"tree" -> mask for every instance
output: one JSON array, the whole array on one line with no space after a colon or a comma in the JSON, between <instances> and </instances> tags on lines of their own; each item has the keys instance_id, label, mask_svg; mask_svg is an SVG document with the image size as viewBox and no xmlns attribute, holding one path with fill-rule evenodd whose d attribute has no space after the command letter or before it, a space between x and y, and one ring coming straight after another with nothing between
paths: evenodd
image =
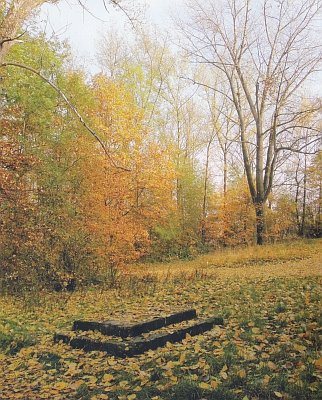
<instances>
[{"instance_id":1,"label":"tree","mask_svg":"<svg viewBox=\"0 0 322 400\"><path fill-rule=\"evenodd\" d=\"M176 167L176 188L175 195L177 210L172 215L172 220L165 229L161 224L153 236L158 243L153 247L161 254L163 245L168 255L172 254L181 255L185 254L195 247L199 239L199 223L202 217L201 194L201 181L200 166L197 162L197 156L203 143L201 132L202 110L197 101L193 99L197 88L192 89L192 83L179 77L186 66L185 62L176 58L169 47L169 37L161 32L142 28L136 31L133 40L128 44L114 32L108 32L101 37L100 46L98 56L101 69L116 82L121 81L132 94L135 101L144 112L144 118L142 122L147 132L149 141L154 142L156 147L160 146L166 149Z\"/></svg>"},{"instance_id":2,"label":"tree","mask_svg":"<svg viewBox=\"0 0 322 400\"><path fill-rule=\"evenodd\" d=\"M320 151L315 157L311 166L309 170L309 174L308 179L312 195L313 221L311 230L314 237L322 237L322 151Z\"/></svg>"},{"instance_id":3,"label":"tree","mask_svg":"<svg viewBox=\"0 0 322 400\"><path fill-rule=\"evenodd\" d=\"M249 192L247 189L247 183L245 177L237 179L229 184L225 193L216 193L212 198L212 202L205 224L205 239L208 246L214 248L227 246L232 247L240 245L250 245L254 239L254 211L252 207Z\"/></svg>"},{"instance_id":4,"label":"tree","mask_svg":"<svg viewBox=\"0 0 322 400\"><path fill-rule=\"evenodd\" d=\"M22 35L21 30L23 25L33 12L39 7L47 1L45 0L1 0L0 5L0 67L4 61L7 54L10 48Z\"/></svg>"},{"instance_id":5,"label":"tree","mask_svg":"<svg viewBox=\"0 0 322 400\"><path fill-rule=\"evenodd\" d=\"M104 137L105 146L113 154L115 162L119 167L109 163L102 153L96 154L96 158L89 162L87 169L91 168L96 171L88 175L84 170L84 176L88 176L88 185L91 189L92 194L90 202L85 209L94 209L92 225L96 236L101 237L102 249L111 265L118 265L127 261L133 261L149 253L150 249L150 234L156 226L162 226L168 220L170 211L173 207L173 186L174 176L172 163L165 148L155 143L143 125L144 111L137 105L131 92L121 81L116 81L101 74L94 77L93 82L93 89L95 96L96 104L92 111L94 122Z\"/></svg>"},{"instance_id":6,"label":"tree","mask_svg":"<svg viewBox=\"0 0 322 400\"><path fill-rule=\"evenodd\" d=\"M32 14L38 10L44 3L57 3L61 0L1 0L0 3L0 67L2 64L11 46L17 42L23 35L22 28L24 24ZM114 0L109 0L106 2L102 0L106 9L108 2L124 11L128 15L127 11L121 6L120 1ZM85 4L80 0L78 0L79 4L86 9Z\"/></svg>"},{"instance_id":7,"label":"tree","mask_svg":"<svg viewBox=\"0 0 322 400\"><path fill-rule=\"evenodd\" d=\"M43 82L37 74L30 74L24 69L8 68L1 70L2 76L0 132L0 173L1 177L0 194L1 199L0 224L2 226L0 251L2 276L9 284L11 280L15 287L29 285L35 287L49 283L53 279L60 279L77 274L80 279L85 276L95 257L95 239L90 234L82 205L85 189L82 176L86 163L83 158L92 158L97 146L90 140L82 141L82 132L77 123L57 92ZM47 42L43 36L36 38L30 38L26 35L28 39L24 46L13 47L10 55L20 63L25 63L35 67L40 64L47 75L55 74L63 88L77 99L77 105L84 113L93 101L89 88L85 85L83 76L67 70L64 61L68 55L65 48L55 41Z\"/></svg>"},{"instance_id":8,"label":"tree","mask_svg":"<svg viewBox=\"0 0 322 400\"><path fill-rule=\"evenodd\" d=\"M80 122L94 138L98 141L108 157L109 157L111 162L113 162L112 156L107 151L102 140L83 118L65 93L60 89L59 85L42 73L41 70L37 70L27 65L15 62L16 61L5 61L8 52L11 46L18 42L23 35L20 31L23 25L33 13L37 11L41 5L47 2L50 3L55 3L60 1L58 0L2 0L0 4L0 67L14 66L15 67L25 69L37 75L53 88L54 88L69 107ZM119 8L130 18L128 13L125 8L121 6L117 0L109 0L109 3ZM78 0L79 4L86 10L88 11L82 1ZM107 7L105 0L102 0L106 9Z\"/></svg>"},{"instance_id":9,"label":"tree","mask_svg":"<svg viewBox=\"0 0 322 400\"><path fill-rule=\"evenodd\" d=\"M306 137L293 136L294 127L305 127L312 133L317 131L314 122L306 125L306 116L316 111L315 107L303 108L304 83L318 71L322 61L321 26L320 22L322 3L318 0L292 1L264 0L259 3L252 0L208 1L195 0L187 2L187 15L177 22L180 33L183 38L180 43L194 62L206 64L214 70L221 71L229 84L229 92L225 95L235 108L235 117L239 125L239 138L249 190L256 213L257 243L262 245L265 228L265 208L268 197L272 190L275 171L281 160L290 151L304 151L309 143L320 140L318 134L307 142ZM219 90L214 85L213 90Z\"/></svg>"}]
</instances>

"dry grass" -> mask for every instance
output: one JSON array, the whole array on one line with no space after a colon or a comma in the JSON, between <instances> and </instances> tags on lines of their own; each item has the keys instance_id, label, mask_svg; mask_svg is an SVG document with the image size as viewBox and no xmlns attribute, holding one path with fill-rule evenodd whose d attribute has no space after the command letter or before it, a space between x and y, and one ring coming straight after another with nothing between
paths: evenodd
<instances>
[{"instance_id":1,"label":"dry grass","mask_svg":"<svg viewBox=\"0 0 322 400\"><path fill-rule=\"evenodd\" d=\"M196 275L207 276L215 276L221 279L240 277L280 276L279 277L294 275L299 276L318 275L322 275L322 239L306 241L297 241L280 244L261 246L255 246L233 249L227 249L219 250L213 253L199 256L193 260L183 261L180 260L167 263L141 264L128 266L124 271L125 275L140 276L147 279L165 280L175 277L192 278Z\"/></svg>"}]
</instances>

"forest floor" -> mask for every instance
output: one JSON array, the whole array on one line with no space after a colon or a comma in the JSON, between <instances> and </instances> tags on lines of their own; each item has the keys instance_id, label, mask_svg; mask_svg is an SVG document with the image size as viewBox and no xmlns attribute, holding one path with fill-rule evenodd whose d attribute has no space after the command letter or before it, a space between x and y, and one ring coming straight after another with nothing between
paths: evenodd
<instances>
[{"instance_id":1,"label":"forest floor","mask_svg":"<svg viewBox=\"0 0 322 400\"><path fill-rule=\"evenodd\" d=\"M4 295L0 297L0 399L84 399L150 399L225 399L253 400L258 399L322 399L322 240L288 244L219 252L197 258L193 261L131 267L115 276L115 288L102 285L77 290L73 292L48 293L42 292L36 296L14 296ZM200 317L221 316L225 323L197 336L186 335L183 340L134 357L121 359L98 351L86 352L53 341L54 333L60 331L70 332L74 319L100 320L119 319L135 322L170 314L177 310L195 308ZM89 332L88 336L101 337L97 332Z\"/></svg>"}]
</instances>

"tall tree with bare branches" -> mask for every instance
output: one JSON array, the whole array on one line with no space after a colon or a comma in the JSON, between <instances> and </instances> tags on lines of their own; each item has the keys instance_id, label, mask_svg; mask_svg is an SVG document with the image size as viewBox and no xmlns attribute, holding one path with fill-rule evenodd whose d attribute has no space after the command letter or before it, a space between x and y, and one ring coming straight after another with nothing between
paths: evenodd
<instances>
[{"instance_id":1,"label":"tall tree with bare branches","mask_svg":"<svg viewBox=\"0 0 322 400\"><path fill-rule=\"evenodd\" d=\"M305 101L305 85L319 70L322 64L321 21L322 2L318 0L260 0L212 0L205 2L201 0L187 0L187 15L176 21L181 35L181 45L194 62L205 64L215 71L221 71L229 84L229 90L225 95L234 107L240 133L239 138L248 185L256 213L257 243L262 245L265 231L265 205L272 188L276 169L289 151L308 151L312 144L321 141L321 133L316 128L312 117L309 124L307 116L316 112L317 107ZM304 126L310 130L312 135L309 141L304 137L293 135L294 130ZM214 84L213 90L218 90Z\"/></svg>"}]
</instances>

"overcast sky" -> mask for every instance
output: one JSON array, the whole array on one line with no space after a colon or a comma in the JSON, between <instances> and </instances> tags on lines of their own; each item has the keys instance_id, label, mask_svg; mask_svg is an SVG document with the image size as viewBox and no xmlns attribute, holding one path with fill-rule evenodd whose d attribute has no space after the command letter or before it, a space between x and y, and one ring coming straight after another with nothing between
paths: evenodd
<instances>
[{"instance_id":1,"label":"overcast sky","mask_svg":"<svg viewBox=\"0 0 322 400\"><path fill-rule=\"evenodd\" d=\"M97 72L94 65L94 56L96 52L95 44L100 34L115 25L122 27L127 19L126 15L122 11L117 11L110 5L107 7L109 12L105 9L103 0L82 0L90 12L85 12L76 0L63 0L56 5L50 4L45 4L42 8L42 12L39 18L46 30L47 35L56 34L61 40L68 39L72 47L74 53L83 64L93 72ZM171 7L182 4L182 0L133 0L133 4L146 5L147 9L146 14L149 19L155 23L164 26L169 19L167 11ZM131 0L123 3L130 4Z\"/></svg>"}]
</instances>

